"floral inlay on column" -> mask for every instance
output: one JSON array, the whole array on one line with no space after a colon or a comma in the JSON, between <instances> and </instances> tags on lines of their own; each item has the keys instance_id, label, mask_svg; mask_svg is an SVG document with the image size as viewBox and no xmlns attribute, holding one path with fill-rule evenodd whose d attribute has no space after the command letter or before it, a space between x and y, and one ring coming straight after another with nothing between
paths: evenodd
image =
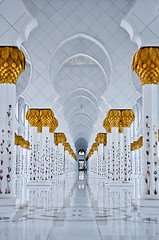
<instances>
[{"instance_id":1,"label":"floral inlay on column","mask_svg":"<svg viewBox=\"0 0 159 240\"><path fill-rule=\"evenodd\" d=\"M140 78L142 85L142 100L143 130L143 151L144 155L143 164L143 172L144 178L143 187L143 191L141 199L154 199L154 200L159 198L157 184L158 186L158 171L159 163L157 157L158 128L159 117L158 110L158 93L159 71L159 47L142 47L136 52L134 56L132 65L134 70Z\"/></svg>"},{"instance_id":2,"label":"floral inlay on column","mask_svg":"<svg viewBox=\"0 0 159 240\"><path fill-rule=\"evenodd\" d=\"M1 131L1 136L0 140L1 138L0 149L0 195L3 191L2 186L2 182L4 175L3 176L4 172L3 174L4 168L3 170L4 166L4 162L5 156L4 157L5 152L4 151L5 137L5 131L3 128Z\"/></svg>"},{"instance_id":3,"label":"floral inlay on column","mask_svg":"<svg viewBox=\"0 0 159 240\"><path fill-rule=\"evenodd\" d=\"M16 86L17 80L19 76L25 69L25 57L23 53L17 47L5 46L0 46L0 89L1 101L0 106L4 106L0 108L0 128L2 132L1 131L0 137L2 137L1 142L1 148L3 153L1 153L0 174L0 194L9 194L10 196L14 196L14 186L13 182L14 164L14 134L13 136L14 130L15 111L16 95Z\"/></svg>"}]
</instances>

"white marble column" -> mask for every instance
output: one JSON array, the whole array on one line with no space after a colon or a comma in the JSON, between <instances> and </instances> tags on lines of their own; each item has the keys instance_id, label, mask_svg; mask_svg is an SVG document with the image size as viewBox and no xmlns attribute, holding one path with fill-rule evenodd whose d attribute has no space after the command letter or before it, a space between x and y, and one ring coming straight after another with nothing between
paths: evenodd
<instances>
[{"instance_id":1,"label":"white marble column","mask_svg":"<svg viewBox=\"0 0 159 240\"><path fill-rule=\"evenodd\" d=\"M6 198L10 198L15 195L14 182L14 165L13 167L14 161L14 143L15 121L15 115L16 93L16 85L18 77L22 73L25 68L25 58L22 52L16 47L6 47L0 46L0 58L1 62L0 69L0 198L3 198L4 194Z\"/></svg>"},{"instance_id":2,"label":"white marble column","mask_svg":"<svg viewBox=\"0 0 159 240\"><path fill-rule=\"evenodd\" d=\"M38 138L37 143L37 165L36 176L36 180L38 181L42 180L42 178L43 164L42 159L42 135L43 137L42 132L42 128L40 132L39 130L40 130L38 126L37 140Z\"/></svg>"},{"instance_id":3,"label":"white marble column","mask_svg":"<svg viewBox=\"0 0 159 240\"><path fill-rule=\"evenodd\" d=\"M142 83L142 110L143 132L143 181L142 186L143 184L143 189L140 200L140 204L143 206L159 207L159 195L158 182L159 174L158 170L159 166L158 153L157 149L158 143L158 99L159 101L158 94L159 70L158 71L159 53L159 47L144 47L136 51L138 52L134 55L133 62L133 68L139 77Z\"/></svg>"},{"instance_id":4,"label":"white marble column","mask_svg":"<svg viewBox=\"0 0 159 240\"><path fill-rule=\"evenodd\" d=\"M112 136L111 153L111 169L112 177L112 181L119 181L119 154L120 150L118 145L119 137L119 132L118 127L112 127Z\"/></svg>"},{"instance_id":5,"label":"white marble column","mask_svg":"<svg viewBox=\"0 0 159 240\"><path fill-rule=\"evenodd\" d=\"M106 162L107 160L106 165L106 172L108 181L110 181L112 176L111 175L111 146L112 138L112 134L107 132L107 158Z\"/></svg>"},{"instance_id":6,"label":"white marble column","mask_svg":"<svg viewBox=\"0 0 159 240\"><path fill-rule=\"evenodd\" d=\"M130 143L130 127L124 127L123 130L124 146L124 182L130 182L132 179L131 161Z\"/></svg>"},{"instance_id":7,"label":"white marble column","mask_svg":"<svg viewBox=\"0 0 159 240\"><path fill-rule=\"evenodd\" d=\"M37 147L38 138L37 131L37 127L30 127L30 162L29 166L30 164L29 175L29 181L32 181L37 180L36 172L37 170L37 154L38 156Z\"/></svg>"},{"instance_id":8,"label":"white marble column","mask_svg":"<svg viewBox=\"0 0 159 240\"><path fill-rule=\"evenodd\" d=\"M96 149L93 154L93 156L94 160L93 158L94 164L94 173L97 174L98 174L98 152Z\"/></svg>"},{"instance_id":9,"label":"white marble column","mask_svg":"<svg viewBox=\"0 0 159 240\"><path fill-rule=\"evenodd\" d=\"M54 176L55 166L54 168L55 162L55 155L54 157L55 153L55 149L54 138L54 133L51 132L49 135L50 147L50 176L52 180Z\"/></svg>"},{"instance_id":10,"label":"white marble column","mask_svg":"<svg viewBox=\"0 0 159 240\"><path fill-rule=\"evenodd\" d=\"M57 149L58 147L57 152L57 166L56 164L57 168L57 175L62 175L64 172L64 147L62 143L59 143Z\"/></svg>"},{"instance_id":11,"label":"white marble column","mask_svg":"<svg viewBox=\"0 0 159 240\"><path fill-rule=\"evenodd\" d=\"M104 145L103 150L103 175L106 180L107 180L107 154L108 156L107 151L107 147L108 146Z\"/></svg>"},{"instance_id":12,"label":"white marble column","mask_svg":"<svg viewBox=\"0 0 159 240\"><path fill-rule=\"evenodd\" d=\"M103 177L105 172L104 173L105 169L105 163L106 159L104 157L104 145L106 145L107 141L107 134L105 133L98 133L95 139L95 140L98 145L98 175L99 177Z\"/></svg>"},{"instance_id":13,"label":"white marble column","mask_svg":"<svg viewBox=\"0 0 159 240\"><path fill-rule=\"evenodd\" d=\"M123 181L124 181L124 138L123 133L121 133L119 134L120 148L120 180Z\"/></svg>"},{"instance_id":14,"label":"white marble column","mask_svg":"<svg viewBox=\"0 0 159 240\"><path fill-rule=\"evenodd\" d=\"M144 158L143 167L144 181L143 196L145 196L149 195L154 197L158 197L158 172L159 162L157 154L158 134L158 85L156 84L146 84L142 87L143 101L143 144Z\"/></svg>"},{"instance_id":15,"label":"white marble column","mask_svg":"<svg viewBox=\"0 0 159 240\"><path fill-rule=\"evenodd\" d=\"M43 173L42 180L48 180L50 179L49 172L49 160L50 162L49 155L49 127L42 127L42 157L43 169Z\"/></svg>"},{"instance_id":16,"label":"white marble column","mask_svg":"<svg viewBox=\"0 0 159 240\"><path fill-rule=\"evenodd\" d=\"M55 178L58 174L58 147L55 143L55 146L54 151L55 149L54 153L54 157L53 155L54 159L54 167L53 169L54 171L53 170Z\"/></svg>"},{"instance_id":17,"label":"white marble column","mask_svg":"<svg viewBox=\"0 0 159 240\"><path fill-rule=\"evenodd\" d=\"M0 194L3 194L14 195L14 190L13 186L14 186L13 174L14 152L14 130L15 114L16 92L16 85L14 84L4 83L3 85L1 82L0 87Z\"/></svg>"},{"instance_id":18,"label":"white marble column","mask_svg":"<svg viewBox=\"0 0 159 240\"><path fill-rule=\"evenodd\" d=\"M101 142L98 146L98 176L102 176L103 172L103 156L104 154L103 149L103 145Z\"/></svg>"},{"instance_id":19,"label":"white marble column","mask_svg":"<svg viewBox=\"0 0 159 240\"><path fill-rule=\"evenodd\" d=\"M65 151L65 173L68 173L69 171L69 166L70 162L69 153L66 149Z\"/></svg>"}]
</instances>

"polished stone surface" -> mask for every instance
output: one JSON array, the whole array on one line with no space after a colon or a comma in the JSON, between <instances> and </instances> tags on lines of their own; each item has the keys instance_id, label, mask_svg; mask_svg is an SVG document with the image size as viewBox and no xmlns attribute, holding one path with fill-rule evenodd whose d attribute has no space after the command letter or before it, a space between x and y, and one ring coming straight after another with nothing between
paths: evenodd
<instances>
[{"instance_id":1,"label":"polished stone surface","mask_svg":"<svg viewBox=\"0 0 159 240\"><path fill-rule=\"evenodd\" d=\"M19 195L21 203L26 203L17 212L16 216L12 220L0 218L0 239L7 240L62 240L64 239L69 240L73 239L74 240L96 240L100 239L105 240L138 240L159 239L159 218L146 216L143 218L139 211L135 210L132 206L132 200L134 200L135 193L133 187L113 187L106 184L104 180L100 179L93 175L88 177L84 172L80 171L79 175L70 175L53 181L50 187L34 186L26 186L25 180L17 180L17 195ZM29 206L27 207L27 201L29 202Z\"/></svg>"}]
</instances>

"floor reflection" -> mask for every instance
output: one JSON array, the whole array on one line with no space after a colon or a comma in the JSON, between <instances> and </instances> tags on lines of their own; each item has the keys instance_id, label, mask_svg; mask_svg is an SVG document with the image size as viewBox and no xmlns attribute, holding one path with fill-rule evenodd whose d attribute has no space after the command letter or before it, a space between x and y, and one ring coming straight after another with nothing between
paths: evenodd
<instances>
[{"instance_id":1,"label":"floor reflection","mask_svg":"<svg viewBox=\"0 0 159 240\"><path fill-rule=\"evenodd\" d=\"M89 176L83 171L79 171L78 175L71 175L60 178L53 181L50 186L27 187L25 179L22 180L16 179L17 193L21 202L29 201L29 206L16 222L12 222L2 218L0 221L0 239L7 240L30 240L34 239L43 240L49 240L54 239L59 240L63 239L70 240L74 239L79 240L83 239L88 240L108 239L111 240L128 240L151 239L155 240L159 239L159 222L158 218L152 218L144 217L132 208L132 201L137 194L133 191L137 191L132 187L111 187L102 179L98 179L97 176Z\"/></svg>"}]
</instances>

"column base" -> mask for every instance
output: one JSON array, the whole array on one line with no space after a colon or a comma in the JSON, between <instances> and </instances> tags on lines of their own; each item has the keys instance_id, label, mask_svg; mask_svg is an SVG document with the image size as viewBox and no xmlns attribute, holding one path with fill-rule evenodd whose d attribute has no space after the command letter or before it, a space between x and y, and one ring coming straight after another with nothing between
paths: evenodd
<instances>
[{"instance_id":1,"label":"column base","mask_svg":"<svg viewBox=\"0 0 159 240\"><path fill-rule=\"evenodd\" d=\"M154 208L158 208L159 210L159 195L158 197L154 196L146 196L142 198L140 198L138 202L140 207L144 207L147 208L145 207L150 208L148 207Z\"/></svg>"},{"instance_id":2,"label":"column base","mask_svg":"<svg viewBox=\"0 0 159 240\"><path fill-rule=\"evenodd\" d=\"M19 203L18 198L17 200L16 196L9 196L1 195L0 198L0 218L3 219L4 217L4 221L6 218L6 220L12 218L13 218L13 217L16 213L17 208Z\"/></svg>"},{"instance_id":3,"label":"column base","mask_svg":"<svg viewBox=\"0 0 159 240\"><path fill-rule=\"evenodd\" d=\"M159 218L159 197L153 196L147 196L143 197L139 199L135 202L135 200L132 204L133 208L138 210L141 216L143 217L150 218L157 218L155 217Z\"/></svg>"},{"instance_id":4,"label":"column base","mask_svg":"<svg viewBox=\"0 0 159 240\"><path fill-rule=\"evenodd\" d=\"M132 181L128 182L122 181L122 187L132 187L133 186L133 182Z\"/></svg>"},{"instance_id":5,"label":"column base","mask_svg":"<svg viewBox=\"0 0 159 240\"><path fill-rule=\"evenodd\" d=\"M1 195L0 196L0 207L9 206L16 206L18 204L18 200L17 200L16 196L11 195L13 196Z\"/></svg>"},{"instance_id":6,"label":"column base","mask_svg":"<svg viewBox=\"0 0 159 240\"><path fill-rule=\"evenodd\" d=\"M109 181L111 182L107 181L106 183L110 185L108 186L114 187L118 186L119 187L132 187L133 185L133 183L132 182L128 182L116 181Z\"/></svg>"},{"instance_id":7,"label":"column base","mask_svg":"<svg viewBox=\"0 0 159 240\"><path fill-rule=\"evenodd\" d=\"M33 181L27 182L27 186L51 186L51 182L47 180L43 180L41 181Z\"/></svg>"}]
</instances>

